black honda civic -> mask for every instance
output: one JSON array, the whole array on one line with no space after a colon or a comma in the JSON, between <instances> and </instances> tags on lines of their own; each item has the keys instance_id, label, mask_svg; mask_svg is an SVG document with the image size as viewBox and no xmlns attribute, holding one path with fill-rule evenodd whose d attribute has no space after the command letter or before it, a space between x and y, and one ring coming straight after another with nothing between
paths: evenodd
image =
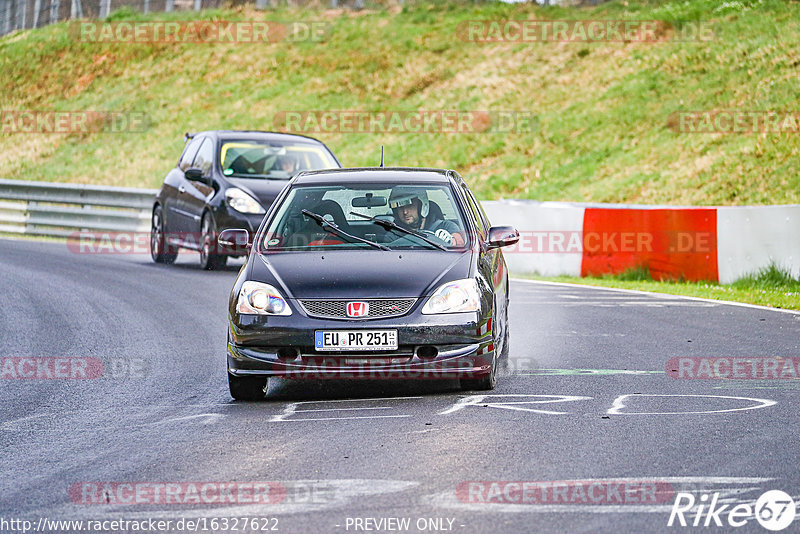
<instances>
[{"instance_id":1,"label":"black honda civic","mask_svg":"<svg viewBox=\"0 0 800 534\"><path fill-rule=\"evenodd\" d=\"M463 179L453 170L381 167L304 172L292 179L269 210L254 238L244 229L229 229L219 235L219 245L232 253L249 249L249 255L230 294L227 360L230 393L234 399L253 400L265 397L269 377L326 378L459 379L463 389L488 390L495 387L498 360L508 356L508 274L501 248L517 242L519 235L513 227L493 227Z\"/></svg>"}]
</instances>

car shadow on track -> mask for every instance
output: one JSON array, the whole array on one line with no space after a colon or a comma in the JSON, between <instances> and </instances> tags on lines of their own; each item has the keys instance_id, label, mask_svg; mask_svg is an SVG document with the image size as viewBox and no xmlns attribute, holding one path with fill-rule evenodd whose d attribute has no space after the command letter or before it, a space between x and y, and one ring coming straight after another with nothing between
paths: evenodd
<instances>
[{"instance_id":1,"label":"car shadow on track","mask_svg":"<svg viewBox=\"0 0 800 534\"><path fill-rule=\"evenodd\" d=\"M354 379L296 380L276 378L271 378L265 401L306 401L340 399L354 399L393 397L402 397L447 394L460 390L458 379L438 380L364 380Z\"/></svg>"},{"instance_id":2,"label":"car shadow on track","mask_svg":"<svg viewBox=\"0 0 800 534\"><path fill-rule=\"evenodd\" d=\"M181 262L180 259L173 264L169 265L157 264L147 260L143 260L139 263L144 266L181 271L182 272L203 272L211 275L214 273L238 273L244 264L244 260L236 260L232 261L223 268L219 270L209 271L204 271L199 264L200 263L193 258Z\"/></svg>"}]
</instances>

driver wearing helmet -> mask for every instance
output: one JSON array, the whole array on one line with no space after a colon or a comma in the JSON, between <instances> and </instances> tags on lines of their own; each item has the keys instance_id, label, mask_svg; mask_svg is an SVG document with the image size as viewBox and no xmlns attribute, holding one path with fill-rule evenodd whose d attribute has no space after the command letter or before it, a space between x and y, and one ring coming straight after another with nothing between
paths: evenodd
<instances>
[{"instance_id":1,"label":"driver wearing helmet","mask_svg":"<svg viewBox=\"0 0 800 534\"><path fill-rule=\"evenodd\" d=\"M457 224L446 220L440 216L435 218L431 213L430 204L426 190L422 188L409 186L396 186L392 191L389 200L389 206L392 210L396 223L408 229L418 231L426 231L434 235L449 246L460 246L464 244L464 239Z\"/></svg>"}]
</instances>

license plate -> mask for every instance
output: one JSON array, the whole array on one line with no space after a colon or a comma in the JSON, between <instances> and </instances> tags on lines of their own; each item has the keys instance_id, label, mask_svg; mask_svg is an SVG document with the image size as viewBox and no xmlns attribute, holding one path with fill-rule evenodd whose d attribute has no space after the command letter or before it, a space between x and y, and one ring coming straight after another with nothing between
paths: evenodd
<instances>
[{"instance_id":1,"label":"license plate","mask_svg":"<svg viewBox=\"0 0 800 534\"><path fill-rule=\"evenodd\" d=\"M315 331L315 348L319 351L356 351L379 350L396 350L398 346L396 330L333 330L331 331Z\"/></svg>"}]
</instances>

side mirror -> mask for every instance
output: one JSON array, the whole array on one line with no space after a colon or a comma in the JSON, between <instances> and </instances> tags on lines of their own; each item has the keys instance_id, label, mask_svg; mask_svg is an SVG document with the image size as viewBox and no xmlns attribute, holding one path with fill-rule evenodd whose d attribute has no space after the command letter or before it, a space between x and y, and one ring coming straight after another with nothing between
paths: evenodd
<instances>
[{"instance_id":1,"label":"side mirror","mask_svg":"<svg viewBox=\"0 0 800 534\"><path fill-rule=\"evenodd\" d=\"M244 229L225 229L219 235L217 241L220 247L228 249L235 253L247 253L251 246L249 232Z\"/></svg>"},{"instance_id":2,"label":"side mirror","mask_svg":"<svg viewBox=\"0 0 800 534\"><path fill-rule=\"evenodd\" d=\"M495 226L490 228L486 247L490 249L503 247L515 244L519 241L519 233L513 226Z\"/></svg>"},{"instance_id":3,"label":"side mirror","mask_svg":"<svg viewBox=\"0 0 800 534\"><path fill-rule=\"evenodd\" d=\"M187 180L200 182L206 185L211 185L211 179L209 176L205 176L202 169L192 167L185 171L185 176Z\"/></svg>"}]
</instances>

